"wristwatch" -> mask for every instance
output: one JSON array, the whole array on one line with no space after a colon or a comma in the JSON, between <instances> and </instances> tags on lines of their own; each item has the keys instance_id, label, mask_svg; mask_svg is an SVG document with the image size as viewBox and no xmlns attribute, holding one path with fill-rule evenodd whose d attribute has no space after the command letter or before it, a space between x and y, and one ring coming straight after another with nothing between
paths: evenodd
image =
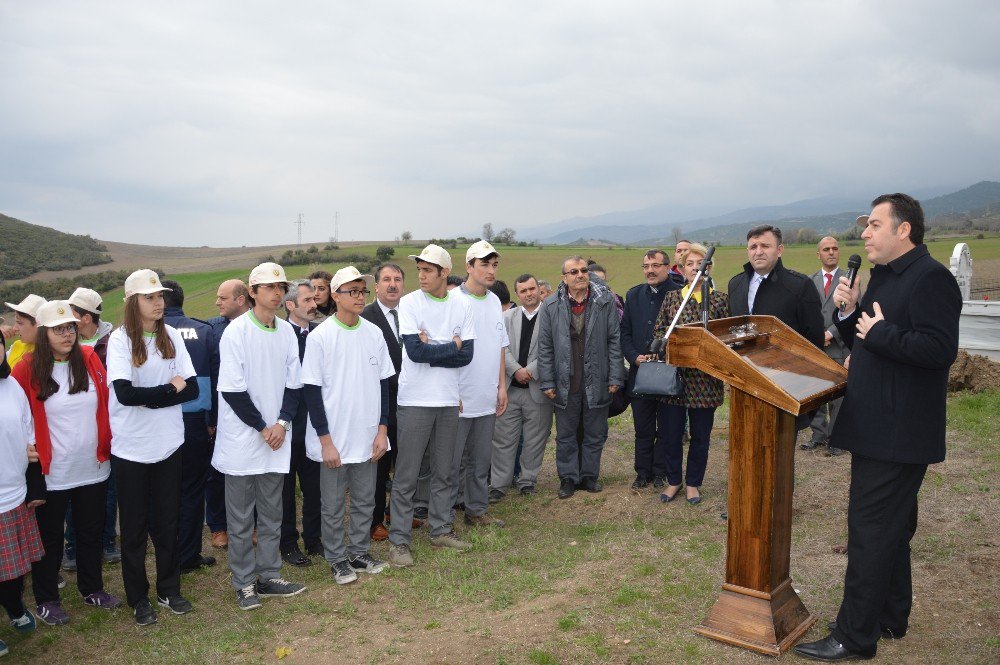
<instances>
[{"instance_id":1,"label":"wristwatch","mask_svg":"<svg viewBox=\"0 0 1000 665\"><path fill-rule=\"evenodd\" d=\"M278 421L277 419L277 424L283 427L286 432L290 431L292 426L290 425L292 424L287 421L283 420L279 419Z\"/></svg>"}]
</instances>

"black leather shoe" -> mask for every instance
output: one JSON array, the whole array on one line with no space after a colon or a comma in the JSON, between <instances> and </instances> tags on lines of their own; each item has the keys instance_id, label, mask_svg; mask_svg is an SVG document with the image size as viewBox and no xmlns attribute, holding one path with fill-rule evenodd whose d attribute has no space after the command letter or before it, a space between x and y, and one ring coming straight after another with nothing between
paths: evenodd
<instances>
[{"instance_id":1,"label":"black leather shoe","mask_svg":"<svg viewBox=\"0 0 1000 665\"><path fill-rule=\"evenodd\" d=\"M819 441L810 440L809 442L801 444L799 449L806 450L814 450L825 445L825 442Z\"/></svg>"},{"instance_id":2,"label":"black leather shoe","mask_svg":"<svg viewBox=\"0 0 1000 665\"><path fill-rule=\"evenodd\" d=\"M631 485L631 490L638 491L643 489L649 486L650 480L643 476L637 476Z\"/></svg>"},{"instance_id":3,"label":"black leather shoe","mask_svg":"<svg viewBox=\"0 0 1000 665\"><path fill-rule=\"evenodd\" d=\"M587 477L582 479L578 486L578 488L590 493L598 493L603 491L603 486L593 478Z\"/></svg>"},{"instance_id":4,"label":"black leather shoe","mask_svg":"<svg viewBox=\"0 0 1000 665\"><path fill-rule=\"evenodd\" d=\"M312 560L305 556L297 546L295 548L284 552L281 554L283 560L290 565L300 567L310 566L312 564Z\"/></svg>"},{"instance_id":5,"label":"black leather shoe","mask_svg":"<svg viewBox=\"0 0 1000 665\"><path fill-rule=\"evenodd\" d=\"M576 490L576 484L570 479L562 479L558 495L560 499L566 499L572 496Z\"/></svg>"},{"instance_id":6,"label":"black leather shoe","mask_svg":"<svg viewBox=\"0 0 1000 665\"><path fill-rule=\"evenodd\" d=\"M195 571L201 568L213 566L216 564L216 558L211 556L200 556L195 559L193 559L180 566L180 572L183 574L187 574Z\"/></svg>"},{"instance_id":7,"label":"black leather shoe","mask_svg":"<svg viewBox=\"0 0 1000 665\"><path fill-rule=\"evenodd\" d=\"M893 631L882 626L880 630L883 639L895 640L902 639L906 635L905 631L899 634L894 633ZM832 633L837 627L837 621L835 620L828 623L828 628Z\"/></svg>"},{"instance_id":8,"label":"black leather shoe","mask_svg":"<svg viewBox=\"0 0 1000 665\"><path fill-rule=\"evenodd\" d=\"M876 655L874 651L868 654L854 652L849 650L837 641L831 634L830 636L818 641L801 644L794 647L795 653L806 658L828 662L837 662L851 660L860 660L871 659Z\"/></svg>"},{"instance_id":9,"label":"black leather shoe","mask_svg":"<svg viewBox=\"0 0 1000 665\"><path fill-rule=\"evenodd\" d=\"M834 447L829 447L824 455L824 456L829 457L836 457L844 454L845 451L842 449Z\"/></svg>"},{"instance_id":10,"label":"black leather shoe","mask_svg":"<svg viewBox=\"0 0 1000 665\"><path fill-rule=\"evenodd\" d=\"M308 546L305 553L309 556L324 556L324 548L322 542L320 542Z\"/></svg>"},{"instance_id":11,"label":"black leather shoe","mask_svg":"<svg viewBox=\"0 0 1000 665\"><path fill-rule=\"evenodd\" d=\"M661 490L666 486L666 480L664 476L654 476L653 483L654 489Z\"/></svg>"}]
</instances>

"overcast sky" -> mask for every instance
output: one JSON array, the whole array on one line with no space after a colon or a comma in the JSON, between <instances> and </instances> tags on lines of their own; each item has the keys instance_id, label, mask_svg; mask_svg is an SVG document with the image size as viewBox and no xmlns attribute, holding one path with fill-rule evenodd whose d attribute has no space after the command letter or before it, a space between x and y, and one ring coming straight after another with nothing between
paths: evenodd
<instances>
[{"instance_id":1,"label":"overcast sky","mask_svg":"<svg viewBox=\"0 0 1000 665\"><path fill-rule=\"evenodd\" d=\"M182 245L249 245L295 242L295 217L304 214L306 240L327 240L339 210L339 239L390 239L409 229L417 238L475 231L485 222L517 228L667 202L683 207L777 204L812 197L1000 180L1000 2L977 2L668 2L511 1L501 2L221 2L5 1L0 3L0 212L35 223L110 240Z\"/></svg>"}]
</instances>

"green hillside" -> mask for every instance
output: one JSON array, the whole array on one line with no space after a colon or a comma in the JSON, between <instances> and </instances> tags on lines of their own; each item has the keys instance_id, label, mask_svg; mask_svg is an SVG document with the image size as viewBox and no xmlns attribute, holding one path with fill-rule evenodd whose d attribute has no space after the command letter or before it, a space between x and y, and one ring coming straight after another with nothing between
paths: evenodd
<instances>
[{"instance_id":1,"label":"green hillside","mask_svg":"<svg viewBox=\"0 0 1000 665\"><path fill-rule=\"evenodd\" d=\"M87 235L74 235L61 232L47 227L31 224L0 214L0 280L19 279L46 270L74 270L85 266L105 264L112 261L105 246Z\"/></svg>"}]
</instances>

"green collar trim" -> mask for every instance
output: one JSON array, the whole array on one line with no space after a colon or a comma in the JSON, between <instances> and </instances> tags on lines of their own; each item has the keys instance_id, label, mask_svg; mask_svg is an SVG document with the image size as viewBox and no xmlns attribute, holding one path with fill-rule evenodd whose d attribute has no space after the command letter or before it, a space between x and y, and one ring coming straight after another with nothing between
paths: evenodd
<instances>
[{"instance_id":1,"label":"green collar trim","mask_svg":"<svg viewBox=\"0 0 1000 665\"><path fill-rule=\"evenodd\" d=\"M147 332L143 331L143 336L149 338L155 338L157 333L153 332Z\"/></svg>"},{"instance_id":2,"label":"green collar trim","mask_svg":"<svg viewBox=\"0 0 1000 665\"><path fill-rule=\"evenodd\" d=\"M358 330L361 326L361 322L360 317L357 323L353 326L349 326L338 319L335 313L331 318L335 321L338 326L345 330L352 331Z\"/></svg>"},{"instance_id":3,"label":"green collar trim","mask_svg":"<svg viewBox=\"0 0 1000 665\"><path fill-rule=\"evenodd\" d=\"M434 296L428 292L424 292L427 297L431 300L437 302L446 302L451 292L446 292L445 297L441 298Z\"/></svg>"},{"instance_id":4,"label":"green collar trim","mask_svg":"<svg viewBox=\"0 0 1000 665\"><path fill-rule=\"evenodd\" d=\"M273 333L277 331L277 324L273 328L266 326L258 320L252 309L248 311L249 318L253 324L262 330Z\"/></svg>"}]
</instances>

